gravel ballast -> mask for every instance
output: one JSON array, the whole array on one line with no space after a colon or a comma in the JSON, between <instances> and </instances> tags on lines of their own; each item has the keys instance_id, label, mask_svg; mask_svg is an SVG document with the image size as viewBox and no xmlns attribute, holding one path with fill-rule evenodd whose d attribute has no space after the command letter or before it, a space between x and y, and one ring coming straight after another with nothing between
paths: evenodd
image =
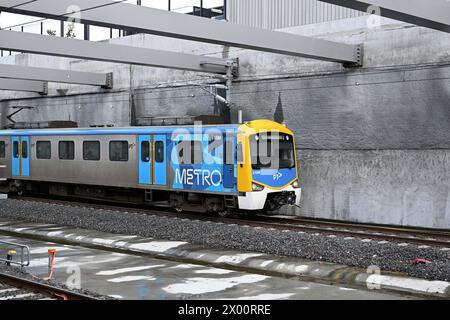
<instances>
[{"instance_id":1,"label":"gravel ballast","mask_svg":"<svg viewBox=\"0 0 450 320\"><path fill-rule=\"evenodd\" d=\"M385 271L403 272L413 277L434 280L450 281L450 251L431 247L420 247L414 244L402 245L391 242L383 243L361 239L350 239L343 236L329 237L323 234L301 233L293 231L287 232L280 230L258 229L236 225L219 224L208 222L130 213L92 208L71 206L9 199L0 201L0 218L9 220L48 223L112 233L135 235L163 240L184 241L210 248L223 249L230 249L304 258L317 261L324 261L363 268L371 266L376 266ZM426 264L415 264L415 259L424 259L432 263Z\"/></svg>"}]
</instances>

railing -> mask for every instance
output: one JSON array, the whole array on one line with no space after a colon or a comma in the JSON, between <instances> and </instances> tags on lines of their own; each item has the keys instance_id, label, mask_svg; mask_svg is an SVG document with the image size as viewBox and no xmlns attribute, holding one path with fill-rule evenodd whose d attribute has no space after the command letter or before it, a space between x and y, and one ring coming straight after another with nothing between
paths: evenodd
<instances>
[{"instance_id":1,"label":"railing","mask_svg":"<svg viewBox=\"0 0 450 320\"><path fill-rule=\"evenodd\" d=\"M30 250L28 246L15 243L11 242L5 241L0 240L0 245L4 245L8 247L7 248L6 252L4 252L0 251L0 262L4 262L8 265L12 264L13 265L17 265L21 267L26 267L30 265ZM20 249L20 262L15 260L14 259L14 255L10 254L10 251L14 249ZM2 258L3 253L6 258Z\"/></svg>"}]
</instances>

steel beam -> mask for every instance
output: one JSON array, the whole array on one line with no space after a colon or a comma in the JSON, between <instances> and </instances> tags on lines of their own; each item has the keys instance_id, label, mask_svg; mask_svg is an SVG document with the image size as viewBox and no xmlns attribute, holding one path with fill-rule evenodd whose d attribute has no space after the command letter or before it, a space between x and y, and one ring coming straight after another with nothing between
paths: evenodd
<instances>
[{"instance_id":1,"label":"steel beam","mask_svg":"<svg viewBox=\"0 0 450 320\"><path fill-rule=\"evenodd\" d=\"M48 85L46 82L38 81L21 80L13 79L0 79L0 90L16 91L33 92L38 93L45 96L48 92Z\"/></svg>"},{"instance_id":2,"label":"steel beam","mask_svg":"<svg viewBox=\"0 0 450 320\"><path fill-rule=\"evenodd\" d=\"M450 32L450 0L365 0L361 1L351 0L318 0L320 1L348 8L365 12L372 13L372 9L378 8L381 16L421 26L446 32Z\"/></svg>"},{"instance_id":3,"label":"steel beam","mask_svg":"<svg viewBox=\"0 0 450 320\"><path fill-rule=\"evenodd\" d=\"M242 48L274 53L352 64L361 64L361 51L359 46L351 45L288 33L254 28L210 19L204 19L197 17L123 3L116 3L109 0L41 0L34 2L19 0L0 0L0 10L16 13L62 20L72 20L76 18L83 23L132 31L182 39Z\"/></svg>"},{"instance_id":4,"label":"steel beam","mask_svg":"<svg viewBox=\"0 0 450 320\"><path fill-rule=\"evenodd\" d=\"M211 73L226 74L226 66L230 64L227 60L216 58L149 49L119 45L111 44L103 42L96 42L56 37L28 33L0 30L0 49L22 52L64 57L137 65L185 70Z\"/></svg>"},{"instance_id":5,"label":"steel beam","mask_svg":"<svg viewBox=\"0 0 450 320\"><path fill-rule=\"evenodd\" d=\"M12 65L0 64L0 78L18 79L62 83L76 84L98 86L110 89L112 88L112 73L106 74L95 73L53 69L45 68L26 67L22 66Z\"/></svg>"}]
</instances>

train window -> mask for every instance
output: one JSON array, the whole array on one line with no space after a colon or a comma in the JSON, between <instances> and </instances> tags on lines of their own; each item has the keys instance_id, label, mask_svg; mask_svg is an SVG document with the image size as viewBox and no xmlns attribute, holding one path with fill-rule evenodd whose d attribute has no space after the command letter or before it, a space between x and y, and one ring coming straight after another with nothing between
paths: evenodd
<instances>
[{"instance_id":1,"label":"train window","mask_svg":"<svg viewBox=\"0 0 450 320\"><path fill-rule=\"evenodd\" d=\"M22 141L22 158L27 159L28 157L28 142L26 141Z\"/></svg>"},{"instance_id":2,"label":"train window","mask_svg":"<svg viewBox=\"0 0 450 320\"><path fill-rule=\"evenodd\" d=\"M193 141L192 144L192 149L191 147L192 152L191 159L192 159L191 163L198 164L202 164L203 160L202 158L203 156L202 147L202 143L199 141Z\"/></svg>"},{"instance_id":3,"label":"train window","mask_svg":"<svg viewBox=\"0 0 450 320\"><path fill-rule=\"evenodd\" d=\"M269 132L250 136L250 144L253 169L257 170L264 169L291 169L295 168L295 159L293 137L287 134L276 132L273 133Z\"/></svg>"},{"instance_id":4,"label":"train window","mask_svg":"<svg viewBox=\"0 0 450 320\"><path fill-rule=\"evenodd\" d=\"M146 163L150 162L150 143L147 141L142 141L141 146L141 161Z\"/></svg>"},{"instance_id":5,"label":"train window","mask_svg":"<svg viewBox=\"0 0 450 320\"><path fill-rule=\"evenodd\" d=\"M83 158L84 160L93 161L99 161L100 159L100 142L98 141L86 141L84 142L83 143Z\"/></svg>"},{"instance_id":6,"label":"train window","mask_svg":"<svg viewBox=\"0 0 450 320\"><path fill-rule=\"evenodd\" d=\"M182 141L177 144L177 149L179 156L179 164L201 164L203 163L202 141Z\"/></svg>"},{"instance_id":7,"label":"train window","mask_svg":"<svg viewBox=\"0 0 450 320\"><path fill-rule=\"evenodd\" d=\"M223 153L223 136L220 132L216 134L211 134L209 135L208 148L208 152L211 156L216 157L221 157Z\"/></svg>"},{"instance_id":8,"label":"train window","mask_svg":"<svg viewBox=\"0 0 450 320\"><path fill-rule=\"evenodd\" d=\"M20 154L19 153L19 143L18 141L14 141L13 144L13 157L15 158L19 158Z\"/></svg>"},{"instance_id":9,"label":"train window","mask_svg":"<svg viewBox=\"0 0 450 320\"><path fill-rule=\"evenodd\" d=\"M234 164L235 160L234 144L232 140L231 142L230 138L226 139L224 147L224 154L225 164L230 165Z\"/></svg>"},{"instance_id":10,"label":"train window","mask_svg":"<svg viewBox=\"0 0 450 320\"><path fill-rule=\"evenodd\" d=\"M237 161L239 164L243 164L244 162L244 158L243 147L242 143L238 143L237 148Z\"/></svg>"},{"instance_id":11,"label":"train window","mask_svg":"<svg viewBox=\"0 0 450 320\"><path fill-rule=\"evenodd\" d=\"M128 153L129 146L128 141L111 141L109 145L109 155L110 161L121 161L125 162L128 161L129 157L129 151Z\"/></svg>"},{"instance_id":12,"label":"train window","mask_svg":"<svg viewBox=\"0 0 450 320\"><path fill-rule=\"evenodd\" d=\"M163 163L164 161L165 156L164 153L164 142L160 141L156 141L155 146L155 159L156 163Z\"/></svg>"},{"instance_id":13,"label":"train window","mask_svg":"<svg viewBox=\"0 0 450 320\"><path fill-rule=\"evenodd\" d=\"M49 141L37 141L36 146L36 155L37 159L51 159L51 142Z\"/></svg>"},{"instance_id":14,"label":"train window","mask_svg":"<svg viewBox=\"0 0 450 320\"><path fill-rule=\"evenodd\" d=\"M0 158L5 158L5 154L6 152L5 147L5 143L4 141L0 141Z\"/></svg>"},{"instance_id":15,"label":"train window","mask_svg":"<svg viewBox=\"0 0 450 320\"><path fill-rule=\"evenodd\" d=\"M59 155L59 159L62 160L74 160L75 158L75 149L74 142L72 141L60 141L58 147Z\"/></svg>"}]
</instances>

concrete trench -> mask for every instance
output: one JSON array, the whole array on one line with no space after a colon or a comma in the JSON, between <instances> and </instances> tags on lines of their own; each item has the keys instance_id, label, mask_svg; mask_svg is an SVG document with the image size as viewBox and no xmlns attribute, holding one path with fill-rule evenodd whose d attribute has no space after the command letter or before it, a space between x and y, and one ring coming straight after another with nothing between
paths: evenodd
<instances>
[{"instance_id":1,"label":"concrete trench","mask_svg":"<svg viewBox=\"0 0 450 320\"><path fill-rule=\"evenodd\" d=\"M364 222L435 228L450 228L450 34L383 19L381 29L367 29L366 16L349 19L291 28L285 31L351 43L363 43L365 50L364 67L359 69L346 69L337 64L249 51L218 46L146 35L137 35L111 40L115 43L217 56L240 57L240 76L235 82L232 92L232 116L242 109L246 120L261 118L272 119L281 114L287 125L296 132L301 179L304 192L302 209L283 209L281 213ZM36 112L25 111L16 117L15 121L73 120L84 126L103 124L129 126L133 116L174 116L212 114L220 108L207 93L188 84L193 82L212 81L208 76L186 72L57 58L26 54L0 58L2 63L106 72L113 72L115 88L110 91L82 86L50 84L48 98L31 94L2 92L0 96L0 125L7 124L6 116L13 105L33 105ZM61 89L67 89L66 96L60 96Z\"/></svg>"}]
</instances>

